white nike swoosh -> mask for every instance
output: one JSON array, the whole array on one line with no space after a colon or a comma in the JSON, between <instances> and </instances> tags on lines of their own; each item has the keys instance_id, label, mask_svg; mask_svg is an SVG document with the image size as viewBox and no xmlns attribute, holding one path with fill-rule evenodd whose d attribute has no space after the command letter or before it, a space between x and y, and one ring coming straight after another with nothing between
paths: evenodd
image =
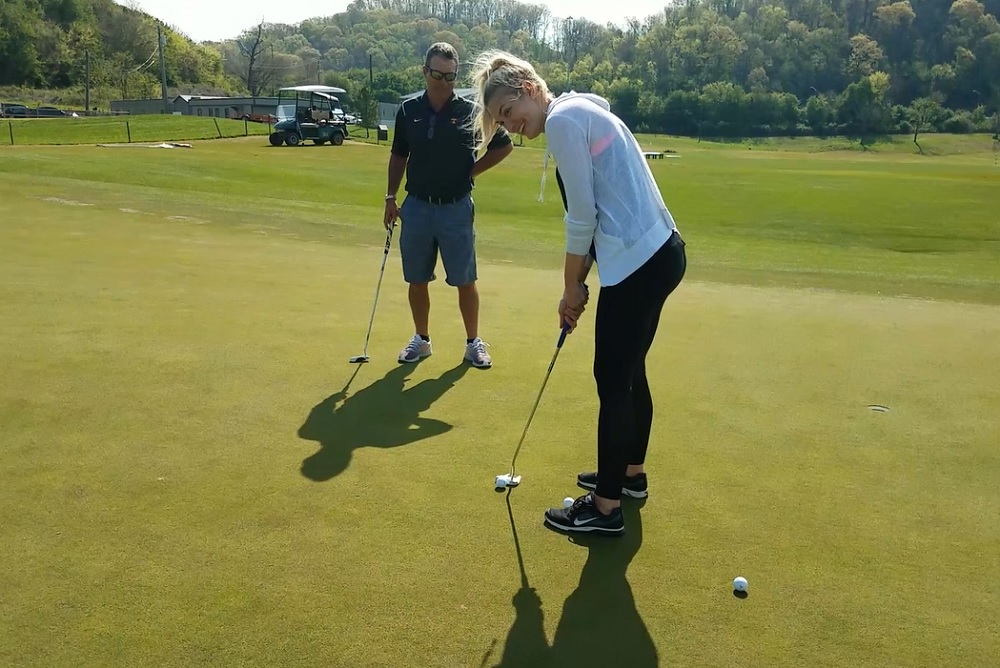
<instances>
[{"instance_id":1,"label":"white nike swoosh","mask_svg":"<svg viewBox=\"0 0 1000 668\"><path fill-rule=\"evenodd\" d=\"M421 118L419 119L414 119L414 123L421 122L425 119Z\"/></svg>"},{"instance_id":2,"label":"white nike swoosh","mask_svg":"<svg viewBox=\"0 0 1000 668\"><path fill-rule=\"evenodd\" d=\"M582 520L578 517L574 519L574 526L580 526L585 525L598 519L597 517L592 517Z\"/></svg>"}]
</instances>

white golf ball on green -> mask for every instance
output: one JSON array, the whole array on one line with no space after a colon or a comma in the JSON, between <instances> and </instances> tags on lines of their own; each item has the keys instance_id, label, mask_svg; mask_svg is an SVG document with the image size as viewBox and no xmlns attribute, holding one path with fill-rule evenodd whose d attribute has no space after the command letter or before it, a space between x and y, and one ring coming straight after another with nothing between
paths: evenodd
<instances>
[{"instance_id":1,"label":"white golf ball on green","mask_svg":"<svg viewBox=\"0 0 1000 668\"><path fill-rule=\"evenodd\" d=\"M573 505L574 501L575 500L571 497L566 497L563 502L564 508L568 508Z\"/></svg>"},{"instance_id":2,"label":"white golf ball on green","mask_svg":"<svg viewBox=\"0 0 1000 668\"><path fill-rule=\"evenodd\" d=\"M743 577L736 577L733 582L733 586L734 590L738 591L743 592L747 591L748 585L747 580Z\"/></svg>"}]
</instances>

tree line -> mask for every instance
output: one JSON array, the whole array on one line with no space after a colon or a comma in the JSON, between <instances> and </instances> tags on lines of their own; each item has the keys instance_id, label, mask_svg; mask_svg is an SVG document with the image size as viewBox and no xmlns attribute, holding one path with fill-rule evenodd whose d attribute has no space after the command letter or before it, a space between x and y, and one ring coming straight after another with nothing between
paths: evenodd
<instances>
[{"instance_id":1,"label":"tree line","mask_svg":"<svg viewBox=\"0 0 1000 668\"><path fill-rule=\"evenodd\" d=\"M0 85L73 92L72 99L81 99L88 68L95 99L159 96L160 77L156 21L130 4L123 7L109 0L0 0ZM235 89L224 73L221 55L216 48L196 44L168 27L163 27L165 51L171 55L166 61L167 79L172 86L203 88L220 91Z\"/></svg>"},{"instance_id":2,"label":"tree line","mask_svg":"<svg viewBox=\"0 0 1000 668\"><path fill-rule=\"evenodd\" d=\"M295 25L257 26L274 50L274 63L258 61L260 69L283 77L322 81L341 86L356 96L362 89L379 101L391 102L422 87L421 58L431 42L443 40L455 45L466 62L486 48L500 47L533 61L556 93L572 88L608 96L616 112L634 129L706 136L869 134L934 130L951 132L996 131L1000 100L1000 0L685 0L645 19L628 18L623 26L599 25L583 18L553 17L546 7L509 0L355 0L345 12ZM240 68L239 44L247 35L220 45L229 67Z\"/></svg>"},{"instance_id":3,"label":"tree line","mask_svg":"<svg viewBox=\"0 0 1000 668\"><path fill-rule=\"evenodd\" d=\"M871 134L936 130L953 132L996 131L1000 100L1000 0L681 0L653 16L628 18L623 25L600 25L583 18L554 17L545 6L509 0L355 0L344 12L295 24L259 24L230 40L195 45L175 30L167 30L168 85L179 92L269 94L284 84L325 83L346 88L348 105L372 107L374 101L397 102L400 95L422 89L421 65L425 49L436 40L453 43L466 63L484 49L500 47L533 61L555 92L571 89L606 95L617 113L636 130L707 136L826 134ZM0 82L56 88L80 84L83 48L96 55L98 78L133 96L158 96L158 71L147 64L156 47L154 19L108 0L5 0L0 5Z\"/></svg>"}]
</instances>

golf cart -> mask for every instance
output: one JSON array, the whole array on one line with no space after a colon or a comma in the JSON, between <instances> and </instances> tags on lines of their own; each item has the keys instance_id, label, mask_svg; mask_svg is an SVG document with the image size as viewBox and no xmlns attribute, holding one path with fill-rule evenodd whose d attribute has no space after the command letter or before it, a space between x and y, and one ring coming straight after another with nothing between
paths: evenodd
<instances>
[{"instance_id":1,"label":"golf cart","mask_svg":"<svg viewBox=\"0 0 1000 668\"><path fill-rule=\"evenodd\" d=\"M347 123L340 105L340 101L334 94L347 92L344 89L319 85L305 85L301 86L282 88L279 91L276 115L278 120L269 139L271 146L279 146L283 143L293 147L305 140L311 140L317 145L323 145L328 142L340 146L348 135Z\"/></svg>"}]
</instances>

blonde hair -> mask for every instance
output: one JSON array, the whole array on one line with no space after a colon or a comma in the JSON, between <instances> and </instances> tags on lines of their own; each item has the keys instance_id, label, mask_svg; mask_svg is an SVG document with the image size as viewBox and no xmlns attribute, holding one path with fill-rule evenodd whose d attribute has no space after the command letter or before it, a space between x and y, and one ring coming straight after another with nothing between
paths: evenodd
<instances>
[{"instance_id":1,"label":"blonde hair","mask_svg":"<svg viewBox=\"0 0 1000 668\"><path fill-rule=\"evenodd\" d=\"M514 91L522 91L525 83L529 82L543 95L548 93L548 86L530 63L508 52L500 50L490 50L479 55L474 62L472 74L472 83L476 91L476 110L474 120L474 129L478 140L476 150L480 151L492 139L499 125L486 110L486 106L498 92L507 89Z\"/></svg>"}]
</instances>

